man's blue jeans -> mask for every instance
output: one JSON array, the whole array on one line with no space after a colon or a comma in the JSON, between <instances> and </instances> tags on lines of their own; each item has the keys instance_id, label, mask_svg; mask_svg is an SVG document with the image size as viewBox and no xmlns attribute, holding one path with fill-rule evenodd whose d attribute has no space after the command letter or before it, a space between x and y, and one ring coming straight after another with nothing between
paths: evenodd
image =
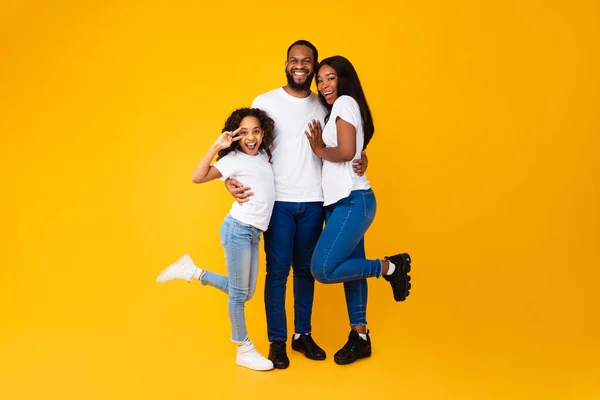
<instances>
[{"instance_id":1,"label":"man's blue jeans","mask_svg":"<svg viewBox=\"0 0 600 400\"><path fill-rule=\"evenodd\" d=\"M287 337L287 324L285 304L286 292L286 285L291 265L293 268L294 284L294 324L296 333L311 333L311 318L314 295L314 279L311 273L310 266L314 248L322 231L324 218L324 208L322 202L286 202L276 201L274 207L268 230L264 232L266 260L265 304L269 342L286 341Z\"/></svg>"},{"instance_id":2,"label":"man's blue jeans","mask_svg":"<svg viewBox=\"0 0 600 400\"><path fill-rule=\"evenodd\" d=\"M364 246L364 235L374 219L376 211L376 200L372 189L352 191L350 195L333 204L326 207L326 224L314 251L311 266L312 273L316 280L323 283L344 283L347 307L351 326L366 325L366 309L368 292L366 278L373 277L380 277L382 273L382 265L380 259L372 260L366 260Z\"/></svg>"},{"instance_id":3,"label":"man's blue jeans","mask_svg":"<svg viewBox=\"0 0 600 400\"><path fill-rule=\"evenodd\" d=\"M250 300L254 294L256 288L258 271L258 258L259 252L258 245L262 231L250 225L241 222L235 219L228 214L221 225L220 235L221 243L225 251L227 276L208 271L201 276L201 284L212 286L228 294L228 308L232 334L231 340L235 342L244 342L248 337L246 327L244 310L246 301Z\"/></svg>"}]
</instances>

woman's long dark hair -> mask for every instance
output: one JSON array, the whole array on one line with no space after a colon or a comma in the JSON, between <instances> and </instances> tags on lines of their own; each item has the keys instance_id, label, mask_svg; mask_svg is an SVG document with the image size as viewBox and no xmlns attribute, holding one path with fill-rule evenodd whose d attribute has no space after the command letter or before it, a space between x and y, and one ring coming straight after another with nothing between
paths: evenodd
<instances>
[{"instance_id":1,"label":"woman's long dark hair","mask_svg":"<svg viewBox=\"0 0 600 400\"><path fill-rule=\"evenodd\" d=\"M263 111L257 108L241 108L234 111L226 121L222 132L228 131L231 132L239 128L241 121L248 116L252 116L257 118L264 133L262 141L259 150L264 150L268 157L270 163L272 158L271 149L274 137L274 121ZM218 152L217 161L233 151L242 150L239 141L234 141L230 147L223 149Z\"/></svg>"},{"instance_id":2,"label":"woman's long dark hair","mask_svg":"<svg viewBox=\"0 0 600 400\"><path fill-rule=\"evenodd\" d=\"M362 120L364 136L364 143L363 150L366 148L374 133L374 125L371 113L357 73L355 69L349 60L342 56L334 56L323 59L320 63L315 78L317 80L318 70L324 65L328 65L336 71L338 80L337 85L337 90L338 96L347 95L351 97L358 103L360 110ZM332 106L327 103L323 95L319 91L319 101L331 112ZM329 117L328 115L326 121Z\"/></svg>"}]
</instances>

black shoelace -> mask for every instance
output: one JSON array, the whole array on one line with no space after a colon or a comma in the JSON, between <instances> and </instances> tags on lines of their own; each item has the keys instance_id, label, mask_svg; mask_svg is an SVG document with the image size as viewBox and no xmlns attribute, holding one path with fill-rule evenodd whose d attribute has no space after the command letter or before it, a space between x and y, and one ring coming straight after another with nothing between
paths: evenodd
<instances>
[{"instance_id":1,"label":"black shoelace","mask_svg":"<svg viewBox=\"0 0 600 400\"><path fill-rule=\"evenodd\" d=\"M272 348L275 354L278 355L285 354L285 346L282 342L282 344L277 343L272 346Z\"/></svg>"},{"instance_id":2,"label":"black shoelace","mask_svg":"<svg viewBox=\"0 0 600 400\"><path fill-rule=\"evenodd\" d=\"M313 341L311 336L307 335L301 335L300 338L305 346L310 348L312 349L315 345L314 341Z\"/></svg>"}]
</instances>

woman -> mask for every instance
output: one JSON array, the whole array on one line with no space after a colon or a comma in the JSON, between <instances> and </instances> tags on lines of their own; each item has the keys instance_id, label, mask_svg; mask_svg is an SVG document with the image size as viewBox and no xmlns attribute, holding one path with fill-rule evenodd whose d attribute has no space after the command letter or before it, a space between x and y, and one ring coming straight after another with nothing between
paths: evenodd
<instances>
[{"instance_id":1,"label":"woman","mask_svg":"<svg viewBox=\"0 0 600 400\"><path fill-rule=\"evenodd\" d=\"M322 184L326 210L326 225L315 248L310 268L316 280L323 283L344 283L345 293L351 328L348 342L333 356L337 364L348 364L371 355L371 343L366 318L367 293L368 293L366 278L382 276L391 284L395 301L404 301L409 294L410 286L410 256L405 253L374 260L366 259L364 247L364 235L374 219L376 208L375 196L365 176L357 176L352 169L352 160L360 156L361 151L366 148L374 133L373 120L358 75L350 62L342 56L335 56L321 60L316 77L320 100L330 111L322 130L319 121L311 121L306 135L315 154L323 159Z\"/></svg>"}]
</instances>

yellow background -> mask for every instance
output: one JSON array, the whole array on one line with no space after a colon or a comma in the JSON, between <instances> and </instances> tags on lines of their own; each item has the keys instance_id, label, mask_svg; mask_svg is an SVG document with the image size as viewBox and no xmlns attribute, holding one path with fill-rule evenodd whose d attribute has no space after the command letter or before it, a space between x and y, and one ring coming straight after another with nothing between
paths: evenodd
<instances>
[{"instance_id":1,"label":"yellow background","mask_svg":"<svg viewBox=\"0 0 600 400\"><path fill-rule=\"evenodd\" d=\"M0 7L0 137L1 200L0 303L0 399L341 398L479 399L600 399L599 236L599 9L596 1L340 1L320 2L242 1L200 2L164 1L46 2L5 0ZM334 364L331 356L345 341L348 330L342 286L317 286L312 333L329 354L326 362L313 362L290 350L291 368L262 374L234 366L235 348L230 342L225 295L184 281L158 285L153 281L164 267L186 251L202 266L224 272L218 229L231 201L220 182L193 186L190 173L234 108L249 105L256 95L285 84L284 66L286 46L300 38L314 42L322 57L338 54L348 57L358 70L374 114L376 133L369 149L369 178L378 198L378 215L366 238L368 255L378 257L406 250L413 256L413 292L407 303L394 303L386 281L370 281L369 319L374 349L372 358L343 368ZM265 267L263 257L257 297L247 305L249 331L260 352L268 352L262 294ZM291 332L291 295L287 315Z\"/></svg>"}]
</instances>

